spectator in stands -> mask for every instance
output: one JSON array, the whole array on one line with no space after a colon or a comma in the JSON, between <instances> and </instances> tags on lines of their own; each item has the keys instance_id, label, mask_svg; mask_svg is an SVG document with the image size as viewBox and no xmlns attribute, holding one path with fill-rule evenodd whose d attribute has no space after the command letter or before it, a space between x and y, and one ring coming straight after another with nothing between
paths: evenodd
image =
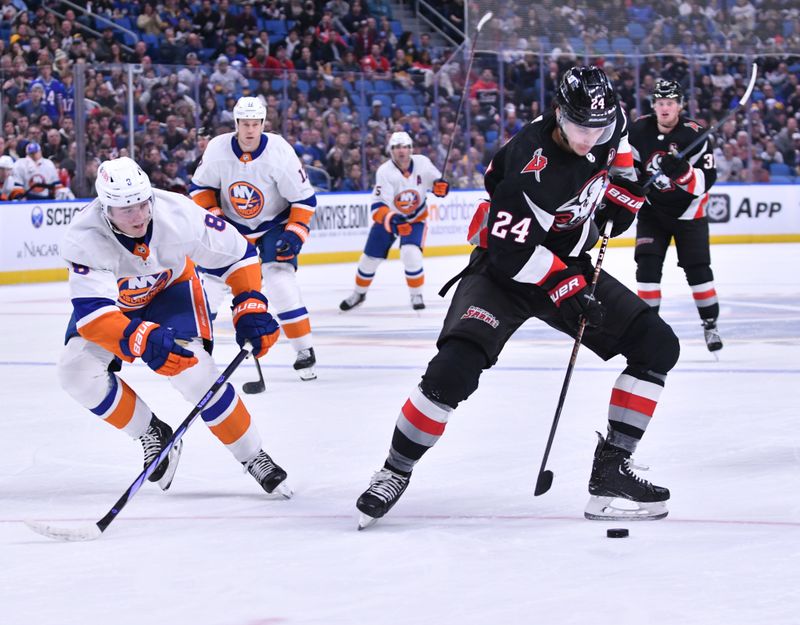
<instances>
[{"instance_id":1,"label":"spectator in stands","mask_svg":"<svg viewBox=\"0 0 800 625\"><path fill-rule=\"evenodd\" d=\"M293 61L287 57L286 47L283 45L277 45L274 51L274 56L272 55L267 57L267 70L273 77L278 78L284 77L285 73L295 69Z\"/></svg>"},{"instance_id":2,"label":"spectator in stands","mask_svg":"<svg viewBox=\"0 0 800 625\"><path fill-rule=\"evenodd\" d=\"M364 187L361 180L362 176L361 164L354 162L350 164L347 177L342 182L339 189L346 192L363 191Z\"/></svg>"},{"instance_id":3,"label":"spectator in stands","mask_svg":"<svg viewBox=\"0 0 800 625\"><path fill-rule=\"evenodd\" d=\"M215 93L230 94L236 94L240 93L242 89L249 86L247 79L237 70L230 67L228 58L224 55L220 55L217 60L216 68L209 78L209 84Z\"/></svg>"},{"instance_id":4,"label":"spectator in stands","mask_svg":"<svg viewBox=\"0 0 800 625\"><path fill-rule=\"evenodd\" d=\"M735 153L734 145L726 142L721 149L717 148L715 151L717 178L719 182L733 182L741 180L744 169L744 165L742 161Z\"/></svg>"},{"instance_id":5,"label":"spectator in stands","mask_svg":"<svg viewBox=\"0 0 800 625\"><path fill-rule=\"evenodd\" d=\"M147 1L142 8L142 13L136 18L136 27L143 33L149 35L160 36L164 30L168 25L155 10L154 5Z\"/></svg>"},{"instance_id":6,"label":"spectator in stands","mask_svg":"<svg viewBox=\"0 0 800 625\"><path fill-rule=\"evenodd\" d=\"M213 8L211 0L202 0L201 10L194 16L193 22L203 40L203 44L205 48L217 49L219 45L218 29L220 28L220 13Z\"/></svg>"},{"instance_id":7,"label":"spectator in stands","mask_svg":"<svg viewBox=\"0 0 800 625\"><path fill-rule=\"evenodd\" d=\"M377 43L372 45L370 54L361 59L361 63L362 69L370 78L378 80L391 79L391 68L388 60L382 55L380 46Z\"/></svg>"}]
</instances>

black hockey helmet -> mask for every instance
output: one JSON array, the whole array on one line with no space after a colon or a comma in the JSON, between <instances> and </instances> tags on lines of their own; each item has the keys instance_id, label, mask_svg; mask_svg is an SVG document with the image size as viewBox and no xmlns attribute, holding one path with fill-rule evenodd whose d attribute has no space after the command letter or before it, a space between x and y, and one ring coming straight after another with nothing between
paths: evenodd
<instances>
[{"instance_id":1,"label":"black hockey helmet","mask_svg":"<svg viewBox=\"0 0 800 625\"><path fill-rule=\"evenodd\" d=\"M661 99L676 99L680 105L683 101L683 91L680 85L677 81L660 78L656 80L652 95L652 100Z\"/></svg>"},{"instance_id":2,"label":"black hockey helmet","mask_svg":"<svg viewBox=\"0 0 800 625\"><path fill-rule=\"evenodd\" d=\"M594 66L576 66L566 71L562 78L555 97L556 102L561 108L564 115L571 121L581 126L592 127L603 127L611 125L616 120L617 106L617 98L612 84L602 69Z\"/></svg>"}]
</instances>

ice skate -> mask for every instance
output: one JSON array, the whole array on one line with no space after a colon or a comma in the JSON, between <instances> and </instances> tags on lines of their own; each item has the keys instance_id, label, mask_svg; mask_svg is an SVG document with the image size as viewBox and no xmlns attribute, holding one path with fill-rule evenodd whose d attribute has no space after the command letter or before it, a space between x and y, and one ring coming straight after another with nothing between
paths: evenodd
<instances>
[{"instance_id":1,"label":"ice skate","mask_svg":"<svg viewBox=\"0 0 800 625\"><path fill-rule=\"evenodd\" d=\"M362 530L372 526L391 509L406 489L410 480L410 476L403 476L386 468L382 468L372 477L369 487L357 500L357 508L361 513L357 529Z\"/></svg>"},{"instance_id":2,"label":"ice skate","mask_svg":"<svg viewBox=\"0 0 800 625\"><path fill-rule=\"evenodd\" d=\"M593 465L589 485L590 498L584 513L585 518L592 520L657 520L667 516L666 502L670 496L669 489L651 484L633 472L630 452L607 444L603 437L598 433L599 440L595 452Z\"/></svg>"},{"instance_id":3,"label":"ice skate","mask_svg":"<svg viewBox=\"0 0 800 625\"><path fill-rule=\"evenodd\" d=\"M425 309L425 304L423 298L421 294L412 294L410 297L412 308L415 310L420 310Z\"/></svg>"},{"instance_id":4,"label":"ice skate","mask_svg":"<svg viewBox=\"0 0 800 625\"><path fill-rule=\"evenodd\" d=\"M173 435L173 431L169 425L163 422L153 415L150 423L145 433L138 439L142 445L144 454L144 468L154 461L163 449L166 443ZM157 482L160 488L164 491L168 490L176 472L182 450L183 441L179 440L172 448L166 457L150 476L148 480L152 482Z\"/></svg>"},{"instance_id":5,"label":"ice skate","mask_svg":"<svg viewBox=\"0 0 800 625\"><path fill-rule=\"evenodd\" d=\"M293 367L298 373L301 379L305 381L313 380L317 378L314 368L316 362L315 353L313 348L309 348L301 350L297 353L297 357Z\"/></svg>"},{"instance_id":6,"label":"ice skate","mask_svg":"<svg viewBox=\"0 0 800 625\"><path fill-rule=\"evenodd\" d=\"M364 302L366 298L366 294L364 293L353 292L351 295L346 298L340 303L339 307L341 311L347 311L358 306Z\"/></svg>"},{"instance_id":7,"label":"ice skate","mask_svg":"<svg viewBox=\"0 0 800 625\"><path fill-rule=\"evenodd\" d=\"M722 349L723 345L717 328L715 319L705 319L702 321L704 332L704 337L708 350L713 353Z\"/></svg>"},{"instance_id":8,"label":"ice skate","mask_svg":"<svg viewBox=\"0 0 800 625\"><path fill-rule=\"evenodd\" d=\"M293 494L291 490L284 482L288 474L281 467L277 465L267 453L262 450L253 458L242 464L247 472L254 477L259 484L267 493L279 495L287 499L291 498Z\"/></svg>"}]
</instances>

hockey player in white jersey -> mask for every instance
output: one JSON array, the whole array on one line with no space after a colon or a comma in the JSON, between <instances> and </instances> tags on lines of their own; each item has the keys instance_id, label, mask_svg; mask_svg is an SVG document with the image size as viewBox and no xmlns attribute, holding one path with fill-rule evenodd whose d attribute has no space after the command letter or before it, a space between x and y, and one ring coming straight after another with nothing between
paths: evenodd
<instances>
[{"instance_id":1,"label":"hockey player in white jersey","mask_svg":"<svg viewBox=\"0 0 800 625\"><path fill-rule=\"evenodd\" d=\"M424 271L422 254L427 226L426 222L428 214L426 196L430 188L437 197L445 197L449 190L449 184L441 178L441 173L425 155L412 154L413 142L407 132L396 132L391 135L387 148L390 158L378 168L371 200L371 212L374 223L370 230L364 251L359 261L355 280L356 284L354 292L340 303L340 310L347 311L361 304L364 300L380 263L387 258L390 249L396 239L400 237L400 253L410 294L412 309L419 310L425 308L423 297Z\"/></svg>"},{"instance_id":2,"label":"hockey player in white jersey","mask_svg":"<svg viewBox=\"0 0 800 625\"><path fill-rule=\"evenodd\" d=\"M68 262L70 295L73 309L57 371L62 386L72 397L99 417L142 443L145 466L156 458L172 435L171 427L156 417L146 403L117 373L121 363L141 358L155 372L166 377L190 403L197 403L219 376L219 371L208 351L213 339L208 307L195 264L201 265L222 278L233 290L233 317L238 345L251 344L255 358L263 357L279 336L279 327L268 311L267 300L260 291L261 278L256 249L223 220L210 214L180 194L152 189L148 177L134 161L126 157L101 163L95 184L98 197L73 217L62 244L62 257ZM226 384L209 400L200 415L211 431L267 492L291 496L284 483L287 474L261 448L261 438L250 415L231 384ZM150 478L165 490L171 485L183 445L180 440Z\"/></svg>"},{"instance_id":3,"label":"hockey player in white jersey","mask_svg":"<svg viewBox=\"0 0 800 625\"><path fill-rule=\"evenodd\" d=\"M5 201L9 200L12 191L14 187L14 179L12 175L12 171L14 166L14 160L9 155L0 155L0 201Z\"/></svg>"},{"instance_id":4,"label":"hockey player in white jersey","mask_svg":"<svg viewBox=\"0 0 800 625\"><path fill-rule=\"evenodd\" d=\"M13 186L9 194L9 199L46 199L67 200L76 198L71 190L63 185L60 180L54 164L50 159L43 157L40 145L34 141L26 145L26 156L15 162L12 172Z\"/></svg>"},{"instance_id":5,"label":"hockey player in white jersey","mask_svg":"<svg viewBox=\"0 0 800 625\"><path fill-rule=\"evenodd\" d=\"M210 141L192 178L190 194L197 204L228 221L257 247L261 260L265 291L271 301L282 329L297 353L294 368L303 380L315 380L314 366L316 362L309 316L296 280L297 260L302 247L309 234L309 225L316 206L316 196L303 167L291 146L280 135L264 132L266 109L257 97L241 97L234 108L235 132L219 135ZM224 295L224 288L213 277L205 281L213 313Z\"/></svg>"}]
</instances>

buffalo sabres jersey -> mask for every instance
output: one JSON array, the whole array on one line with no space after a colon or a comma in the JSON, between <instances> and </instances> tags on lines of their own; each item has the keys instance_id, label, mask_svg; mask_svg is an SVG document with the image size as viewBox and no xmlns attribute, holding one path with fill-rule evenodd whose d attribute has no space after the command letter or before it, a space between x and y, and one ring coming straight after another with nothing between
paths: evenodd
<instances>
[{"instance_id":1,"label":"buffalo sabres jersey","mask_svg":"<svg viewBox=\"0 0 800 625\"><path fill-rule=\"evenodd\" d=\"M376 172L376 183L372 193L371 210L375 221L383 222L386 212L397 212L405 216L408 223L424 221L427 217L427 191L432 188L433 182L441 177L441 173L425 155L412 154L408 172L403 172L391 159L382 164Z\"/></svg>"},{"instance_id":2,"label":"buffalo sabres jersey","mask_svg":"<svg viewBox=\"0 0 800 625\"><path fill-rule=\"evenodd\" d=\"M493 273L509 280L511 285L541 285L552 273L565 267L564 259L579 256L596 244L599 231L591 217L602 200L608 177L612 174L634 179L633 161L627 139L627 120L622 111L618 109L614 131L609 141L595 146L587 155L581 156L564 150L556 144L552 133L557 132L555 115L550 111L527 125L499 150L492 160L485 176L485 186L491 198L486 225L486 248Z\"/></svg>"},{"instance_id":3,"label":"buffalo sabres jersey","mask_svg":"<svg viewBox=\"0 0 800 625\"><path fill-rule=\"evenodd\" d=\"M686 155L686 159L692 167L691 176L685 184L679 185L663 174L659 175L648 190L647 200L641 211L656 211L681 220L690 220L705 217L705 209L708 199L708 191L716 180L716 171L712 147L708 137ZM660 132L655 115L648 115L640 118L631 125L630 139L635 165L641 182L645 182L659 170L661 156L668 152L681 152L706 131L700 124L684 116L680 116L677 126L667 133Z\"/></svg>"},{"instance_id":4,"label":"buffalo sabres jersey","mask_svg":"<svg viewBox=\"0 0 800 625\"><path fill-rule=\"evenodd\" d=\"M56 186L60 186L60 181L55 166L49 158L41 158L36 161L30 157L25 157L16 161L12 170L12 176L14 180L14 186L20 189L22 193L26 193L27 199L47 199L52 197L51 190Z\"/></svg>"},{"instance_id":5,"label":"buffalo sabres jersey","mask_svg":"<svg viewBox=\"0 0 800 625\"><path fill-rule=\"evenodd\" d=\"M280 136L272 133L263 133L258 148L252 152L242 152L235 133L226 133L211 139L193 176L190 194L195 202L205 208L220 207L225 217L243 234L252 240L258 238L267 231L290 220L308 224L315 210L316 198L303 166L289 143Z\"/></svg>"},{"instance_id":6,"label":"buffalo sabres jersey","mask_svg":"<svg viewBox=\"0 0 800 625\"><path fill-rule=\"evenodd\" d=\"M93 201L76 214L69 225L61 245L61 256L68 263L70 293L79 334L117 353L116 343L129 319L120 314L145 307L162 291L174 283L192 279L195 275L195 263L224 278L237 291L259 289L261 280L257 254L254 247L224 220L205 211L183 195L154 189L152 219L145 236L136 240L112 230L97 199ZM198 280L194 295L202 304L204 296Z\"/></svg>"}]
</instances>

